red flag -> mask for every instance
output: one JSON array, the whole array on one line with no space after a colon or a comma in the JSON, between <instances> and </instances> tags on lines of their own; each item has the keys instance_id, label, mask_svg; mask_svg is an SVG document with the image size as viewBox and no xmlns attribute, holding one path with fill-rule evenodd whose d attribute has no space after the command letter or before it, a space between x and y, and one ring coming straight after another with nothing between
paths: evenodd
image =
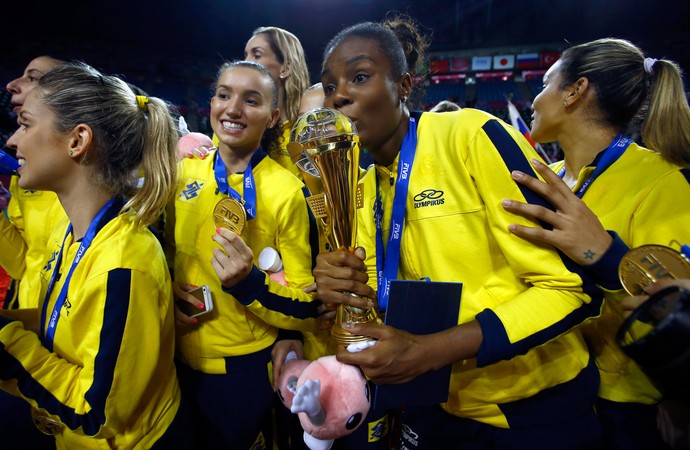
<instances>
[{"instance_id":1,"label":"red flag","mask_svg":"<svg viewBox=\"0 0 690 450\"><path fill-rule=\"evenodd\" d=\"M450 72L465 72L470 71L471 63L469 58L458 57L450 58Z\"/></svg>"},{"instance_id":2,"label":"red flag","mask_svg":"<svg viewBox=\"0 0 690 450\"><path fill-rule=\"evenodd\" d=\"M514 127L524 135L526 139L541 155L548 164L552 162L546 153L543 149L540 144L534 142L531 137L529 129L519 113L517 109L512 102L508 101L507 103L510 120L513 127Z\"/></svg>"},{"instance_id":3,"label":"red flag","mask_svg":"<svg viewBox=\"0 0 690 450\"><path fill-rule=\"evenodd\" d=\"M432 59L430 62L430 71L432 74L437 73L443 73L448 72L449 67L449 63L448 59Z\"/></svg>"},{"instance_id":4,"label":"red flag","mask_svg":"<svg viewBox=\"0 0 690 450\"><path fill-rule=\"evenodd\" d=\"M560 56L560 52L556 51L545 51L540 53L540 66L547 68L554 64L558 60Z\"/></svg>"}]
</instances>

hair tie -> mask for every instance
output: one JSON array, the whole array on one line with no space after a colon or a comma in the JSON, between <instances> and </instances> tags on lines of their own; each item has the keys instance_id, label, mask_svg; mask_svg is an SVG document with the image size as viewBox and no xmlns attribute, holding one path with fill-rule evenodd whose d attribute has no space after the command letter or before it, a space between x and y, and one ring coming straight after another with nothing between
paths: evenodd
<instances>
[{"instance_id":1,"label":"hair tie","mask_svg":"<svg viewBox=\"0 0 690 450\"><path fill-rule=\"evenodd\" d=\"M136 95L136 101L139 109L143 110L141 111L147 112L148 110L147 104L149 103L149 98L145 96Z\"/></svg>"},{"instance_id":2,"label":"hair tie","mask_svg":"<svg viewBox=\"0 0 690 450\"><path fill-rule=\"evenodd\" d=\"M651 58L645 58L643 63L645 72L650 75L654 74L653 67L654 65L657 61L657 59Z\"/></svg>"}]
</instances>

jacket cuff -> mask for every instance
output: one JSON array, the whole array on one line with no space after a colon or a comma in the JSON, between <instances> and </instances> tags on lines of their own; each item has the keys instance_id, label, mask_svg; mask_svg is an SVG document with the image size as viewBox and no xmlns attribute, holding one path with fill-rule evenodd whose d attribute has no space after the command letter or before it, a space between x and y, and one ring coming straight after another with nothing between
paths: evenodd
<instances>
[{"instance_id":1,"label":"jacket cuff","mask_svg":"<svg viewBox=\"0 0 690 450\"><path fill-rule=\"evenodd\" d=\"M618 267L623 257L630 249L615 231L607 230L613 239L611 246L598 261L591 265L582 267L586 274L593 278L596 284L601 287L608 290L613 291L623 289L618 274Z\"/></svg>"},{"instance_id":2,"label":"jacket cuff","mask_svg":"<svg viewBox=\"0 0 690 450\"><path fill-rule=\"evenodd\" d=\"M222 289L224 292L233 296L243 305L247 306L267 291L266 278L267 277L266 273L260 270L254 265L251 270L248 276L231 288L228 289L224 287Z\"/></svg>"},{"instance_id":3,"label":"jacket cuff","mask_svg":"<svg viewBox=\"0 0 690 450\"><path fill-rule=\"evenodd\" d=\"M292 330L278 329L278 335L276 341L287 340L298 340L303 342L303 336L300 331Z\"/></svg>"}]
</instances>

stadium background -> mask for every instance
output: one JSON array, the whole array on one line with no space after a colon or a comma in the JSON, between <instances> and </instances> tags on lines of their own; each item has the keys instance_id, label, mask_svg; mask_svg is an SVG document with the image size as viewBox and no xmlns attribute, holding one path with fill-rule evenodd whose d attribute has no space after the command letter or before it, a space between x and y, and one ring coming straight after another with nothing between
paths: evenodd
<instances>
[{"instance_id":1,"label":"stadium background","mask_svg":"<svg viewBox=\"0 0 690 450\"><path fill-rule=\"evenodd\" d=\"M451 100L463 107L477 107L508 120L507 98L511 98L528 125L531 101L540 90L542 74L568 45L608 36L629 39L643 49L649 57L674 59L686 73L690 68L690 0L294 0L126 0L111 2L91 0L17 2L3 4L0 46L0 83L4 86L19 75L33 57L45 54L64 59L80 59L107 73L117 74L151 94L170 101L186 119L191 129L211 133L208 122L210 87L218 67L225 60L242 58L244 46L255 27L271 25L284 28L296 34L305 48L312 83L319 80L321 54L328 40L344 27L364 20L379 21L390 12L406 13L415 18L432 37L428 66L421 68L420 87L412 101L414 107L427 110L441 100ZM0 146L16 128L16 117L11 110L10 96L3 88L0 97ZM0 272L0 299L4 297L6 278ZM558 153L558 145L545 148L552 156Z\"/></svg>"}]
</instances>

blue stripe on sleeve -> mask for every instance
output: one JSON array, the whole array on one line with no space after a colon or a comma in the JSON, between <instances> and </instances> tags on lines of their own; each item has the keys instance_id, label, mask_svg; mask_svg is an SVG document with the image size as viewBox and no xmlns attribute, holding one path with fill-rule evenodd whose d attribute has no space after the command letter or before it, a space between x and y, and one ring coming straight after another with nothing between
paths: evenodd
<instances>
[{"instance_id":1,"label":"blue stripe on sleeve","mask_svg":"<svg viewBox=\"0 0 690 450\"><path fill-rule=\"evenodd\" d=\"M586 275L584 270L564 254L558 250L559 256L568 270L581 278L583 292L589 296L591 300L569 314L559 321L544 329L520 341L511 343L503 325L493 311L487 309L479 313L476 317L484 333L484 339L477 354L477 366L481 367L505 359L509 359L517 355L526 353L532 348L545 343L557 337L590 317L595 317L600 314L603 303L603 293L596 285L593 279ZM522 150L505 128L495 120L490 120L482 128L492 142L503 159L509 171L518 170L537 178L537 176ZM529 203L543 206L551 210L555 209L545 199L524 186L516 183L525 198ZM542 224L544 228L551 229L548 224Z\"/></svg>"},{"instance_id":2,"label":"blue stripe on sleeve","mask_svg":"<svg viewBox=\"0 0 690 450\"><path fill-rule=\"evenodd\" d=\"M255 266L254 266L246 278L230 289L223 288L223 291L233 296L241 303L246 306L250 305L253 301L257 301L266 309L280 313L286 316L293 317L297 319L306 319L318 317L318 313L317 309L321 302L316 300L308 302L303 302L290 297L284 297L276 294L269 291L266 281L267 275Z\"/></svg>"},{"instance_id":3,"label":"blue stripe on sleeve","mask_svg":"<svg viewBox=\"0 0 690 450\"><path fill-rule=\"evenodd\" d=\"M73 430L82 427L84 434L90 436L96 435L106 420L105 413L106 401L111 389L115 370L128 313L130 297L131 271L127 269L115 269L108 274L106 299L98 352L95 359L94 376L93 383L84 396L92 408L88 414L77 414L74 409L63 404L28 373L17 359L3 351L0 358L0 369L4 378L18 378L18 386L23 395L36 401L38 406L59 417L66 426Z\"/></svg>"},{"instance_id":4,"label":"blue stripe on sleeve","mask_svg":"<svg viewBox=\"0 0 690 450\"><path fill-rule=\"evenodd\" d=\"M99 351L95 359L94 382L85 395L85 399L90 403L94 412L102 416L103 424L105 420L105 404L112 385L115 368L120 350L128 315L131 290L131 269L116 269L108 272L107 291L104 312L104 318L101 330Z\"/></svg>"}]
</instances>

